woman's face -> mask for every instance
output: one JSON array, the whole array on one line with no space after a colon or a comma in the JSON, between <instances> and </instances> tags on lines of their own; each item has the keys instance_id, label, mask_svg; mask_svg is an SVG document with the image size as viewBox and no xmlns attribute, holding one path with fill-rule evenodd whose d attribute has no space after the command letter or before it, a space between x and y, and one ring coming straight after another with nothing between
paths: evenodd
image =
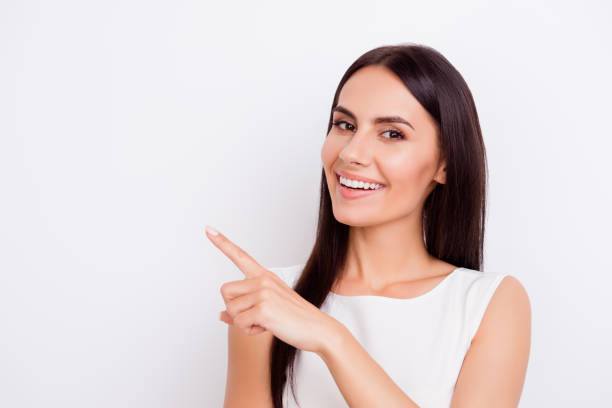
<instances>
[{"instance_id":1,"label":"woman's face","mask_svg":"<svg viewBox=\"0 0 612 408\"><path fill-rule=\"evenodd\" d=\"M333 207L334 216L339 222L353 226L366 226L378 224L407 216L420 208L435 184L445 182L444 162L439 163L438 127L435 121L419 103L401 81L385 66L366 66L353 74L345 84L339 95L338 103L333 113L333 125L325 140L321 152L321 156ZM336 172L347 172L357 177L368 178L385 186L379 190L342 190ZM375 123L375 118L392 116L403 119L410 124L386 121ZM343 195L341 191L363 195L357 199Z\"/></svg>"}]
</instances>

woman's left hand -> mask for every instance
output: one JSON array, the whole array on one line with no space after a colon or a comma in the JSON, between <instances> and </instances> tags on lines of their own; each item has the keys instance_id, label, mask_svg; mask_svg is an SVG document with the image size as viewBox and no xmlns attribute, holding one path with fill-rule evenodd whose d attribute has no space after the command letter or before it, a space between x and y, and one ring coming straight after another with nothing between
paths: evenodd
<instances>
[{"instance_id":1,"label":"woman's left hand","mask_svg":"<svg viewBox=\"0 0 612 408\"><path fill-rule=\"evenodd\" d=\"M299 295L278 276L260 265L243 250L220 233L214 235L207 230L207 237L245 274L245 279L224 283L220 288L226 307L226 311L221 312L221 320L237 327L246 334L257 334L267 330L283 341L299 349L320 354L326 349L329 340L336 338L342 326L340 322L322 311Z\"/></svg>"}]
</instances>

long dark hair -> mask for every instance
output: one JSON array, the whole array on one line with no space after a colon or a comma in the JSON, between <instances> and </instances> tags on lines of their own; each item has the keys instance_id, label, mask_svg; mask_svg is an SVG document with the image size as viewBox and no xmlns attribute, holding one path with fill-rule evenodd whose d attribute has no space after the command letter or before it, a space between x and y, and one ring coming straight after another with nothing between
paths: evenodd
<instances>
[{"instance_id":1,"label":"long dark hair","mask_svg":"<svg viewBox=\"0 0 612 408\"><path fill-rule=\"evenodd\" d=\"M371 50L360 56L346 71L339 83L334 96L327 131L328 135L332 125L333 111L345 82L359 69L369 65L380 65L388 68L401 80L411 93L436 121L439 127L439 145L442 157L446 159L446 184L437 184L424 203L423 212L423 230L427 251L433 256L459 267L480 270L482 261L485 221L487 170L485 149L476 108L471 92L462 76L445 57L431 47L412 43L404 43L399 45L383 46ZM322 169L318 223L314 246L300 276L294 286L294 290L305 299L317 307L321 307L336 280L337 274L344 266L347 251L349 226L338 222L333 215L331 199L324 170ZM274 336L270 355L271 391L275 408L282 408L282 397L288 370L293 396L295 392L293 368L297 349Z\"/></svg>"}]
</instances>

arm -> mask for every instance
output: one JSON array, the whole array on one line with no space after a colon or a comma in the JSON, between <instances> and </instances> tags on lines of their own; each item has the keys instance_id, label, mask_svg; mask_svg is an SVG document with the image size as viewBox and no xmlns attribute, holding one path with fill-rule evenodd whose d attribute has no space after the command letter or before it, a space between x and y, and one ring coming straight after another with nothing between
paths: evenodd
<instances>
[{"instance_id":1,"label":"arm","mask_svg":"<svg viewBox=\"0 0 612 408\"><path fill-rule=\"evenodd\" d=\"M264 332L254 336L245 334L233 325L228 325L228 352L226 386L223 408L238 408L242 407L257 408L273 408L272 396L270 392L270 382L269 361L270 351L274 336L269 332Z\"/></svg>"},{"instance_id":2,"label":"arm","mask_svg":"<svg viewBox=\"0 0 612 408\"><path fill-rule=\"evenodd\" d=\"M494 406L501 408L517 407L521 396L529 358L531 331L531 308L527 293L519 281L511 276L506 276L499 285L487 309L465 358L453 393L452 408L481 408Z\"/></svg>"},{"instance_id":3,"label":"arm","mask_svg":"<svg viewBox=\"0 0 612 408\"><path fill-rule=\"evenodd\" d=\"M388 407L393 408L418 408L417 404L409 398L381 367L367 352L359 342L352 335L342 324L340 334L334 337L334 342L328 342L328 347L319 354L329 369L334 379L349 407L354 408Z\"/></svg>"},{"instance_id":4,"label":"arm","mask_svg":"<svg viewBox=\"0 0 612 408\"><path fill-rule=\"evenodd\" d=\"M531 317L529 299L523 286L513 276L506 276L499 285L488 306L479 328L465 357L456 385L451 406L455 408L514 407L518 406L526 371L530 345ZM345 400L351 408L371 407L376 406L410 408L419 407L385 372L352 335L345 326L341 325L336 336L329 336L325 349L318 353L329 369Z\"/></svg>"}]
</instances>

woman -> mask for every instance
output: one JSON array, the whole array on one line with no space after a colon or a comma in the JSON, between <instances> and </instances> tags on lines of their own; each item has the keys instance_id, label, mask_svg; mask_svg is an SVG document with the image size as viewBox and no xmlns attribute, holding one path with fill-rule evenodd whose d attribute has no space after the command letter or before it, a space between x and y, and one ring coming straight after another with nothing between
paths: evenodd
<instances>
[{"instance_id":1,"label":"woman","mask_svg":"<svg viewBox=\"0 0 612 408\"><path fill-rule=\"evenodd\" d=\"M229 357L225 407L249 406L318 408L343 406L360 407L516 407L519 402L527 367L530 346L531 316L529 298L519 280L501 272L481 272L486 208L486 156L476 108L466 82L445 57L428 46L405 44L375 48L358 58L345 72L334 95L327 134L320 154L323 162L318 226L315 245L306 263L280 268L262 268L222 236L210 237L245 273L247 280L224 284L221 290L228 309L222 315L229 328Z\"/></svg>"}]
</instances>

